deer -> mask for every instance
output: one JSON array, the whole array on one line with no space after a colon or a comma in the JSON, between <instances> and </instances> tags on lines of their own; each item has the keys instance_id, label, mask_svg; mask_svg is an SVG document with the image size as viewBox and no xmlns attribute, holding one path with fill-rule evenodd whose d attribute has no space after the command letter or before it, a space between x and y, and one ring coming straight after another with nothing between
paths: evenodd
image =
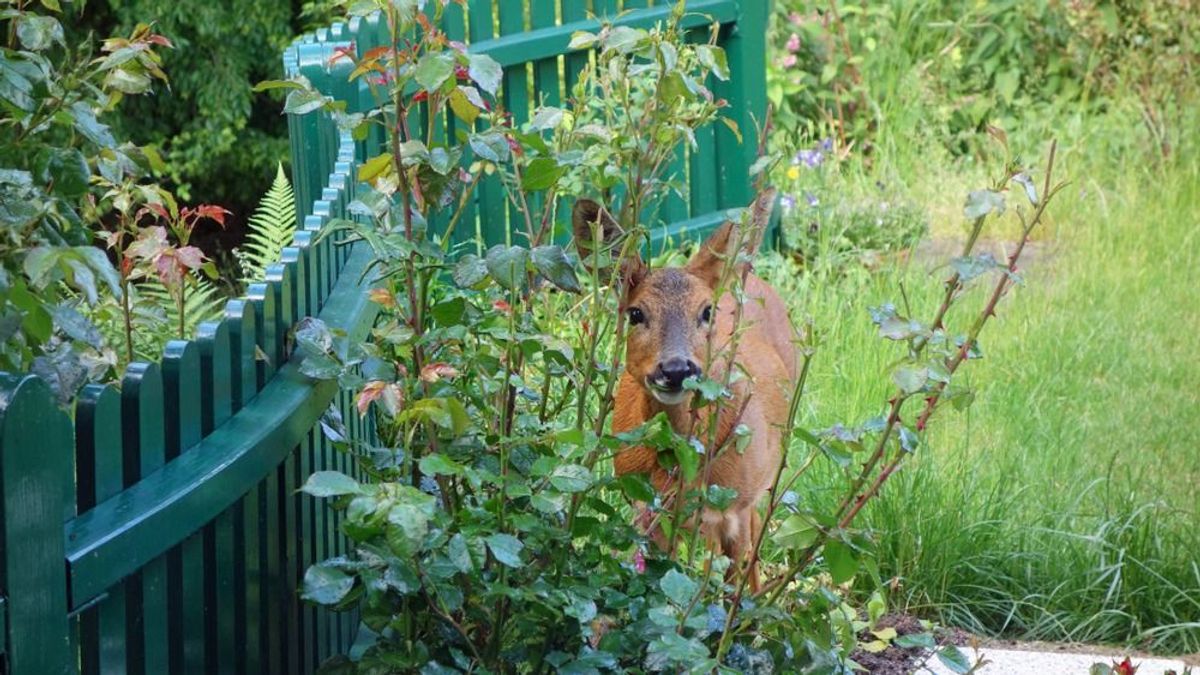
<instances>
[{"instance_id":1,"label":"deer","mask_svg":"<svg viewBox=\"0 0 1200 675\"><path fill-rule=\"evenodd\" d=\"M796 333L781 297L770 285L752 273L748 261L756 254L775 200L774 188L760 194L750 209L749 230L729 219L703 242L684 266L649 269L635 246L618 247L614 288L627 321L623 370L614 393L611 428L615 434L632 430L663 412L676 433L710 444L692 489L705 483L735 489L737 497L724 512L705 506L699 514L700 533L710 548L733 560L729 574L743 568L752 593L758 592L757 544L763 525L756 508L773 483L780 468L782 436L797 375ZM585 260L601 245L615 252L625 233L605 208L592 199L578 199L572 208L572 227L577 249ZM656 449L638 446L622 448L614 458L615 474L645 473L661 498L674 494L680 479L660 465ZM743 373L729 385L730 396L715 413L715 435L709 425L712 402L693 413L693 391L684 386L686 379L705 375L723 383L730 366ZM735 276L742 279L742 308L728 290L715 297L729 260ZM733 435L740 424L750 430L749 444L736 450ZM645 505L635 504L642 524L648 521ZM661 530L649 535L665 549ZM703 372L706 359L711 372Z\"/></svg>"}]
</instances>

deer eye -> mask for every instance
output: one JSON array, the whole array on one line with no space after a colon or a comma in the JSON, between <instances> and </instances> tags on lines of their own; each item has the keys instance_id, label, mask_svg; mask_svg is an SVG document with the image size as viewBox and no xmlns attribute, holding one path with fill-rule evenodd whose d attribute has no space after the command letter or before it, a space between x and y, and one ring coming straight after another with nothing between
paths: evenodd
<instances>
[{"instance_id":1,"label":"deer eye","mask_svg":"<svg viewBox=\"0 0 1200 675\"><path fill-rule=\"evenodd\" d=\"M702 311L700 317L700 322L706 324L711 322L712 314L712 305L707 305Z\"/></svg>"},{"instance_id":2,"label":"deer eye","mask_svg":"<svg viewBox=\"0 0 1200 675\"><path fill-rule=\"evenodd\" d=\"M634 307L628 308L628 318L630 325L638 325L645 322L645 317L643 312L640 308Z\"/></svg>"}]
</instances>

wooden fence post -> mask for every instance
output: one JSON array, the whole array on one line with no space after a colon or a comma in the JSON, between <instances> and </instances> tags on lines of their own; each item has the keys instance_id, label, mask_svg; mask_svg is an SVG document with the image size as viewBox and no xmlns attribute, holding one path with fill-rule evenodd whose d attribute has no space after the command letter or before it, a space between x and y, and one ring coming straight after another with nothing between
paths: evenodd
<instances>
[{"instance_id":1,"label":"wooden fence post","mask_svg":"<svg viewBox=\"0 0 1200 675\"><path fill-rule=\"evenodd\" d=\"M67 584L63 530L65 509L69 499L65 477L73 476L73 434L70 420L57 406L46 385L38 377L0 374L0 595L5 596L6 625L4 659L9 675L44 675L72 673L76 670L69 639Z\"/></svg>"}]
</instances>

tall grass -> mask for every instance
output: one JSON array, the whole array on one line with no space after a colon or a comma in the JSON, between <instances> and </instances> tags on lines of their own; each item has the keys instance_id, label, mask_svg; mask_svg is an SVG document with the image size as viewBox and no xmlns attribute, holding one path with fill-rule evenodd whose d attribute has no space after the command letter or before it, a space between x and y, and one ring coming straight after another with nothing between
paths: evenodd
<instances>
[{"instance_id":1,"label":"tall grass","mask_svg":"<svg viewBox=\"0 0 1200 675\"><path fill-rule=\"evenodd\" d=\"M1029 126L1064 138L1065 172L1073 184L1050 211L1052 222L1022 285L1007 298L983 337L984 358L964 370L979 395L968 412L941 412L919 452L859 521L877 534L881 575L899 580L893 603L980 633L1038 639L1117 643L1170 653L1200 653L1200 342L1200 160L1192 143L1164 161L1142 150L1133 109L1117 100L1108 114L1088 119L1044 110ZM944 269L931 272L924 262L898 260L876 273L797 274L770 260L762 266L799 316L811 316L825 338L810 379L805 423L814 428L861 421L881 412L892 388L887 365L900 356L895 344L878 339L866 309L883 302L903 303L901 287L916 316L929 315L940 295ZM885 176L897 180L928 209L934 238L952 238L958 233L965 190L984 186L984 170L969 160L953 160L928 138L903 133L922 109L916 101L896 111L897 128L884 127L870 169L851 161L842 170L846 192ZM830 470L810 472L799 492L818 506L830 506L845 480Z\"/></svg>"}]
</instances>

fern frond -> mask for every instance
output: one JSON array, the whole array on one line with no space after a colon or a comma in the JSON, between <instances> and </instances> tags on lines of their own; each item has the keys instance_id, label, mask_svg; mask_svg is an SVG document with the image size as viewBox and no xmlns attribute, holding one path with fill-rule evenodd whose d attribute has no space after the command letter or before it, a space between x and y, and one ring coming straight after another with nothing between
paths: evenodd
<instances>
[{"instance_id":1,"label":"fern frond","mask_svg":"<svg viewBox=\"0 0 1200 675\"><path fill-rule=\"evenodd\" d=\"M243 281L247 283L262 280L269 265L279 261L283 248L292 243L296 227L296 218L293 191L288 179L280 163L275 179L253 214L248 220L248 232L245 242L235 253L241 267Z\"/></svg>"},{"instance_id":2,"label":"fern frond","mask_svg":"<svg viewBox=\"0 0 1200 675\"><path fill-rule=\"evenodd\" d=\"M184 320L185 338L192 339L199 324L219 318L228 299L214 283L203 277L196 277L195 282L189 286L184 302ZM139 283L136 290L140 302L159 307L165 312L165 324L160 332L164 333L163 343L174 338L179 324L179 314L174 300L165 286L155 280Z\"/></svg>"}]
</instances>

